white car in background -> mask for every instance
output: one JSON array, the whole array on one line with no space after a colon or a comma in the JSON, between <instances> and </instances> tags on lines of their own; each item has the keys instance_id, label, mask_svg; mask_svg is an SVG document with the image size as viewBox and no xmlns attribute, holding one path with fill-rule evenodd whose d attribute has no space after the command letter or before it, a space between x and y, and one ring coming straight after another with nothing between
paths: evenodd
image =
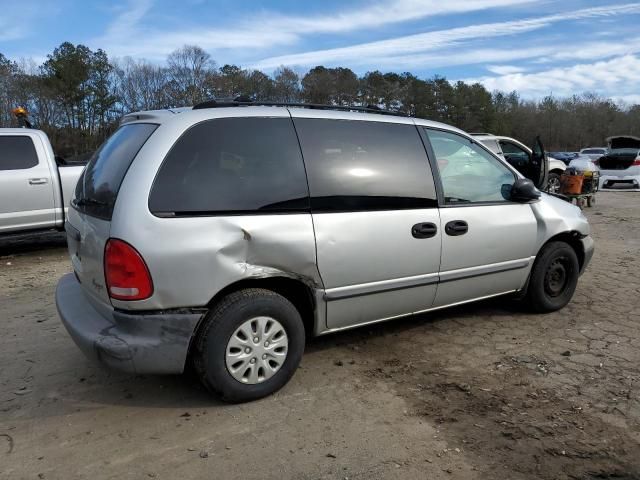
<instances>
[{"instance_id":1,"label":"white car in background","mask_svg":"<svg viewBox=\"0 0 640 480\"><path fill-rule=\"evenodd\" d=\"M504 159L521 172L530 161L532 153L532 149L515 139L510 137L493 135L488 133L479 133L471 135L500 157ZM546 190L551 193L559 193L560 189L560 177L567 167L564 162L555 158L549 156L545 153L548 164L548 173L547 186Z\"/></svg>"},{"instance_id":2,"label":"white car in background","mask_svg":"<svg viewBox=\"0 0 640 480\"><path fill-rule=\"evenodd\" d=\"M606 139L609 146L607 154L601 157L597 160L600 170L600 189L610 189L622 187L634 190L640 190L640 138L632 136L614 136Z\"/></svg>"},{"instance_id":3,"label":"white car in background","mask_svg":"<svg viewBox=\"0 0 640 480\"><path fill-rule=\"evenodd\" d=\"M580 150L579 155L581 156L585 156L589 157L592 161L598 159L603 156L607 154L607 148L603 147L588 147Z\"/></svg>"}]
</instances>

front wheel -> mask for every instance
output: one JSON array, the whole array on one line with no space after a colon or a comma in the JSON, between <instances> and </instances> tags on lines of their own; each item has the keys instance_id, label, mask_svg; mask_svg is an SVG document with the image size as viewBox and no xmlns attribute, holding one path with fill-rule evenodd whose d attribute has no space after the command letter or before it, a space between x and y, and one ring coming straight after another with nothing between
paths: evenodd
<instances>
[{"instance_id":1,"label":"front wheel","mask_svg":"<svg viewBox=\"0 0 640 480\"><path fill-rule=\"evenodd\" d=\"M274 393L286 384L295 372L301 360L305 343L305 333L301 316L292 303L277 293L262 289L247 289L230 294L219 302L206 317L196 340L195 369L205 387L226 401L233 402L251 401Z\"/></svg>"},{"instance_id":2,"label":"front wheel","mask_svg":"<svg viewBox=\"0 0 640 480\"><path fill-rule=\"evenodd\" d=\"M542 248L533 266L525 299L532 310L542 313L557 311L567 305L575 292L579 275L579 263L576 253L572 247L564 242L551 242Z\"/></svg>"},{"instance_id":3,"label":"front wheel","mask_svg":"<svg viewBox=\"0 0 640 480\"><path fill-rule=\"evenodd\" d=\"M561 186L561 182L560 175L556 173L549 173L547 186L547 190L548 192L557 194L560 193Z\"/></svg>"}]
</instances>

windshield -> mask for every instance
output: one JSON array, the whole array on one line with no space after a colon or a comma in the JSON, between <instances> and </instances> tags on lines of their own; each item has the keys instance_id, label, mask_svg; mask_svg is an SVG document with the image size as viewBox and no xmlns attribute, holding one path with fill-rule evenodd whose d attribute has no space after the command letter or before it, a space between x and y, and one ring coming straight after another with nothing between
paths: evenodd
<instances>
[{"instance_id":1,"label":"windshield","mask_svg":"<svg viewBox=\"0 0 640 480\"><path fill-rule=\"evenodd\" d=\"M84 213L107 220L111 219L118 191L128 169L138 152L158 125L140 123L122 126L97 150L90 160L76 186L75 195L72 205Z\"/></svg>"}]
</instances>

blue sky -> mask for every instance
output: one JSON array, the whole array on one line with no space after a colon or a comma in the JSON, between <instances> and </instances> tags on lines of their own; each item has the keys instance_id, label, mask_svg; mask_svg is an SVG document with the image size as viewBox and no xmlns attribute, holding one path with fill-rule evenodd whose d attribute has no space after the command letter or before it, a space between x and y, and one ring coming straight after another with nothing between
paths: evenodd
<instances>
[{"instance_id":1,"label":"blue sky","mask_svg":"<svg viewBox=\"0 0 640 480\"><path fill-rule=\"evenodd\" d=\"M290 66L302 73L316 65L351 67L358 75L373 70L411 72L421 77L440 75L452 80L480 81L491 90L519 90L525 97L536 98L551 94L561 97L590 90L622 101L640 103L640 2L556 0L328 0L320 2L284 0L180 0L116 0L100 2L88 0L32 0L28 1L0 0L0 52L13 59L32 58L39 63L62 41L85 44L93 49L102 48L113 58L129 56L161 63L171 51L185 44L196 44L205 49L219 65L230 63L271 72L280 65Z\"/></svg>"}]
</instances>

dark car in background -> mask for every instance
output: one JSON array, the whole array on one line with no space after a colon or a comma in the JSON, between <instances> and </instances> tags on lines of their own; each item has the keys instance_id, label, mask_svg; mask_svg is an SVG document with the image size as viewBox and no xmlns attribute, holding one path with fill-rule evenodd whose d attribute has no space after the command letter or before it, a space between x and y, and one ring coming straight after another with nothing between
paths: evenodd
<instances>
[{"instance_id":1,"label":"dark car in background","mask_svg":"<svg viewBox=\"0 0 640 480\"><path fill-rule=\"evenodd\" d=\"M579 156L579 153L575 152L550 152L547 154L551 157L561 161L568 165L571 161Z\"/></svg>"}]
</instances>

